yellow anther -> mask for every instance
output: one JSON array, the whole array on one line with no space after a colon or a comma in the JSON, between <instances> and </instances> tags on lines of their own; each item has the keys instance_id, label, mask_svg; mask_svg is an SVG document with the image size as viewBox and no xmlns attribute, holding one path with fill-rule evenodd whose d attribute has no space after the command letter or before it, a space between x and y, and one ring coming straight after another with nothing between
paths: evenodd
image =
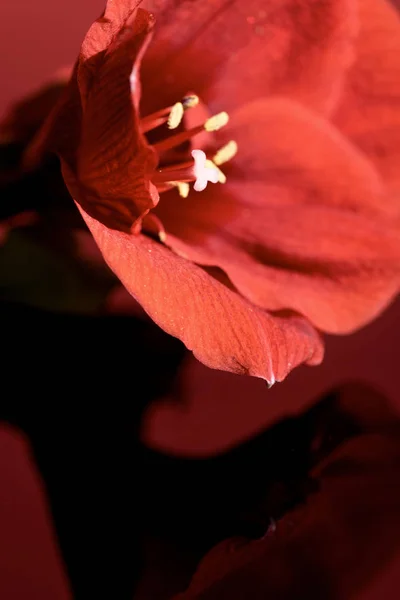
<instances>
[{"instance_id":1,"label":"yellow anther","mask_svg":"<svg viewBox=\"0 0 400 600\"><path fill-rule=\"evenodd\" d=\"M163 244L166 240L167 236L165 232L163 231L159 231L158 234L159 239Z\"/></svg>"},{"instance_id":2,"label":"yellow anther","mask_svg":"<svg viewBox=\"0 0 400 600\"><path fill-rule=\"evenodd\" d=\"M181 102L177 102L172 108L168 118L168 122L167 122L169 130L170 129L174 129L178 127L181 122L184 112L184 107L182 103Z\"/></svg>"},{"instance_id":3,"label":"yellow anther","mask_svg":"<svg viewBox=\"0 0 400 600\"><path fill-rule=\"evenodd\" d=\"M212 160L217 165L221 165L229 161L236 155L238 148L237 143L232 140L217 151Z\"/></svg>"},{"instance_id":4,"label":"yellow anther","mask_svg":"<svg viewBox=\"0 0 400 600\"><path fill-rule=\"evenodd\" d=\"M179 195L184 198L187 198L189 194L190 187L188 183L184 182L178 182L177 181L176 186L178 189Z\"/></svg>"},{"instance_id":5,"label":"yellow anther","mask_svg":"<svg viewBox=\"0 0 400 600\"><path fill-rule=\"evenodd\" d=\"M210 160L206 160L205 165L207 167L211 169L214 169L218 176L218 182L223 184L226 183L226 177L224 173L216 166L214 162Z\"/></svg>"},{"instance_id":6,"label":"yellow anther","mask_svg":"<svg viewBox=\"0 0 400 600\"><path fill-rule=\"evenodd\" d=\"M183 106L185 110L189 108L192 108L198 105L199 101L199 97L198 96L193 94L194 95L189 95L183 98L182 101Z\"/></svg>"},{"instance_id":7,"label":"yellow anther","mask_svg":"<svg viewBox=\"0 0 400 600\"><path fill-rule=\"evenodd\" d=\"M204 129L209 132L218 130L223 127L229 122L229 116L226 112L222 112L215 115L207 120L204 125Z\"/></svg>"},{"instance_id":8,"label":"yellow anther","mask_svg":"<svg viewBox=\"0 0 400 600\"><path fill-rule=\"evenodd\" d=\"M186 182L172 181L168 184L175 186L178 190L180 196L184 198L187 198L190 190L190 185Z\"/></svg>"}]
</instances>

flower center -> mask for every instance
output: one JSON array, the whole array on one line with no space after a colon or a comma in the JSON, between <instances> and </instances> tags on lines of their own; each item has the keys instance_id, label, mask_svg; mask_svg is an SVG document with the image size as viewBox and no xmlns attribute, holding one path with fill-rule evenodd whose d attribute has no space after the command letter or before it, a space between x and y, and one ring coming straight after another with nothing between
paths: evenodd
<instances>
[{"instance_id":1,"label":"flower center","mask_svg":"<svg viewBox=\"0 0 400 600\"><path fill-rule=\"evenodd\" d=\"M193 189L199 192L204 190L209 182L214 183L226 183L226 177L219 167L233 157L237 151L237 142L231 141L220 149L215 155L209 157L202 149L192 149L186 160L168 161L168 153L177 149L201 132L214 132L225 126L230 118L226 112L221 112L208 119L202 124L190 129L181 128L181 131L172 134L152 144L153 149L157 152L159 158L158 167L151 177L152 182L160 193L176 188L182 197L187 197L190 190L190 183L193 183ZM160 110L141 119L140 124L142 133L147 133L161 126L166 124L169 130L175 130L184 124L183 119L185 112L198 105L200 99L195 95L188 95L172 106Z\"/></svg>"}]
</instances>

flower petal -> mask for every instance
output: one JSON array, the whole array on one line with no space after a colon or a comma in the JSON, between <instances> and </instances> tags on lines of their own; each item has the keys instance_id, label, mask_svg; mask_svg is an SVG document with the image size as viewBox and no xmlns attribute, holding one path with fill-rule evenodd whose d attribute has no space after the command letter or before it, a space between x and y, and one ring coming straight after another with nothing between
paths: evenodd
<instances>
[{"instance_id":1,"label":"flower petal","mask_svg":"<svg viewBox=\"0 0 400 600\"><path fill-rule=\"evenodd\" d=\"M357 30L356 3L351 0L271 0L267 2L263 0L214 0L206 2L199 0L157 0L147 3L154 8L156 19L155 37L143 62L144 107L154 108L162 92L164 102L174 102L189 89L195 90L214 110L229 110L258 97L278 93L287 94L318 110L330 112L336 102L344 74L353 59L353 39Z\"/></svg>"},{"instance_id":2,"label":"flower petal","mask_svg":"<svg viewBox=\"0 0 400 600\"><path fill-rule=\"evenodd\" d=\"M400 447L398 437L398 422L393 420L394 434L364 434L341 445L314 474L319 480L319 490L310 497L305 505L287 514L261 539L252 541L241 538L233 538L220 543L209 552L200 564L187 591L176 596L176 600L221 600L227 598L231 600L275 598L290 600L294 598L328 598L335 600L354 598L372 582L378 580L384 566L390 563L399 550L400 516L399 510L400 488L396 484L399 474ZM390 598L398 597L395 592Z\"/></svg>"},{"instance_id":3,"label":"flower petal","mask_svg":"<svg viewBox=\"0 0 400 600\"><path fill-rule=\"evenodd\" d=\"M150 39L154 19L147 11L137 8L138 1L116 2L109 0L105 14L92 25L83 43L81 52L66 94L42 133L40 144L49 146L60 155L65 180L72 196L90 214L112 227L128 230L158 202L158 193L146 176L156 163L155 153L148 145L139 128L139 119L137 111L140 93L139 83L136 76L142 55ZM38 154L37 146L30 150L30 154Z\"/></svg>"},{"instance_id":4,"label":"flower petal","mask_svg":"<svg viewBox=\"0 0 400 600\"><path fill-rule=\"evenodd\" d=\"M335 120L337 124L347 136L373 160L382 174L393 186L396 192L400 192L400 17L398 11L386 0L363 0L360 4L361 31L357 44L357 59L349 74L347 83Z\"/></svg>"},{"instance_id":5,"label":"flower petal","mask_svg":"<svg viewBox=\"0 0 400 600\"><path fill-rule=\"evenodd\" d=\"M139 302L156 323L168 333L180 338L199 360L210 367L263 378L270 383L282 379L299 363L318 364L322 358L322 346L318 334L304 319L296 316L279 317L270 315L252 305L197 266L177 256L164 246L143 235L130 235L107 228L81 210L82 214L98 245L107 263L128 290Z\"/></svg>"},{"instance_id":6,"label":"flower petal","mask_svg":"<svg viewBox=\"0 0 400 600\"><path fill-rule=\"evenodd\" d=\"M329 124L298 105L281 99L253 103L233 115L229 136L238 141L239 149L225 186L211 187L200 195L192 194L184 201L174 193L164 198L156 210L167 232L166 243L177 252L198 263L222 268L239 291L253 303L269 310L291 309L304 315L324 331L342 333L353 330L372 319L398 291L400 276L400 235L398 223L391 218L397 207L385 194L385 188L371 164Z\"/></svg>"}]
</instances>

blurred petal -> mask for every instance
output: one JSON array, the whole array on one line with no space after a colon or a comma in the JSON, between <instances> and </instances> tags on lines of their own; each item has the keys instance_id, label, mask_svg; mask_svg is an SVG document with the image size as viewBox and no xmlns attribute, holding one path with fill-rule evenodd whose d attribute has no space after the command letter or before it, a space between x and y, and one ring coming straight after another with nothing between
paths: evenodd
<instances>
[{"instance_id":1,"label":"blurred petal","mask_svg":"<svg viewBox=\"0 0 400 600\"><path fill-rule=\"evenodd\" d=\"M361 32L357 44L356 61L349 73L348 78L335 120L344 133L369 157L373 160L380 172L398 193L400 189L400 19L399 12L384 0L363 0L359 3L360 9Z\"/></svg>"},{"instance_id":2,"label":"blurred petal","mask_svg":"<svg viewBox=\"0 0 400 600\"><path fill-rule=\"evenodd\" d=\"M320 490L311 496L305 505L286 515L278 522L275 530L271 530L260 540L231 539L221 543L206 555L186 592L176 597L182 600L221 600L277 598L291 600L295 598L343 600L352 599L378 576L381 570L399 550L400 528L400 488L397 483L399 475L400 449L398 434L363 434L341 445L314 474L320 482Z\"/></svg>"},{"instance_id":3,"label":"blurred petal","mask_svg":"<svg viewBox=\"0 0 400 600\"><path fill-rule=\"evenodd\" d=\"M0 123L0 143L18 143L27 144L38 131L49 114L56 104L65 88L71 73L71 69L66 68L58 71L53 78L45 83L36 91L11 106Z\"/></svg>"},{"instance_id":4,"label":"blurred petal","mask_svg":"<svg viewBox=\"0 0 400 600\"><path fill-rule=\"evenodd\" d=\"M254 102L233 115L229 136L238 141L239 151L225 186L208 189L201 195L191 194L186 201L172 193L155 209L167 232L166 243L180 254L198 263L222 268L239 291L254 304L269 310L292 309L306 316L318 327L328 332L341 333L353 330L369 321L383 309L398 291L400 276L400 230L391 218L397 209L396 202L386 195L383 183L371 164L328 123L295 103L282 99Z\"/></svg>"},{"instance_id":5,"label":"blurred petal","mask_svg":"<svg viewBox=\"0 0 400 600\"><path fill-rule=\"evenodd\" d=\"M136 298L153 320L167 332L181 339L197 358L210 367L263 378L271 383L281 380L299 363L318 364L322 358L322 346L318 335L306 321L296 316L279 317L270 315L256 308L208 274L201 268L175 255L167 248L142 235L135 236L108 229L80 210L108 264L131 294Z\"/></svg>"},{"instance_id":6,"label":"blurred petal","mask_svg":"<svg viewBox=\"0 0 400 600\"><path fill-rule=\"evenodd\" d=\"M155 0L147 4L154 8L157 24L155 36L143 63L143 74L145 101L143 105L151 107L160 102L160 92L165 102L172 102L190 89L196 92L216 110L229 110L258 97L278 93L287 94L320 111L329 112L335 104L341 88L343 76L353 59L353 39L357 31L356 3L351 0L284 0L246 0L177 1L169 0Z\"/></svg>"}]
</instances>

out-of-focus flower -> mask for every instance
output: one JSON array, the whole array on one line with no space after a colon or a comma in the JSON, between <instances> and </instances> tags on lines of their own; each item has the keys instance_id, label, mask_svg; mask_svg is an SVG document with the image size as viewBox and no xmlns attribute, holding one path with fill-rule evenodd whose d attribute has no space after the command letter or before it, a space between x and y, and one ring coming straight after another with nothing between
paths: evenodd
<instances>
[{"instance_id":1,"label":"out-of-focus flower","mask_svg":"<svg viewBox=\"0 0 400 600\"><path fill-rule=\"evenodd\" d=\"M300 363L317 364L322 358L322 345L317 330L345 334L365 324L380 312L398 291L400 247L398 187L398 122L400 31L397 13L381 0L308 2L232 2L154 1L155 18L134 0L109 0L104 15L89 29L65 96L26 155L26 164L35 162L43 148L51 148L60 155L65 182L111 269L155 321L168 332L182 339L200 360L210 367L258 376L273 384Z\"/></svg>"},{"instance_id":2,"label":"out-of-focus flower","mask_svg":"<svg viewBox=\"0 0 400 600\"><path fill-rule=\"evenodd\" d=\"M228 539L214 547L201 562L186 592L176 596L176 600L204 600L281 598L291 600L295 598L345 600L362 598L364 591L375 587L376 598L398 598L397 584L392 589L382 586L381 577L394 559L399 558L400 506L400 492L397 484L400 465L399 422L380 394L358 385L350 384L327 397L309 411L297 419L300 431L307 431L306 421L313 424L310 430L315 436L310 446L313 465L310 474L316 485L305 501L276 520L272 519L263 536L258 539L239 537ZM265 510L268 516L268 502L264 500Z\"/></svg>"},{"instance_id":3,"label":"out-of-focus flower","mask_svg":"<svg viewBox=\"0 0 400 600\"><path fill-rule=\"evenodd\" d=\"M11 106L2 119L0 125L0 144L10 144L10 143L23 145L28 143L38 131L60 97L71 75L72 69L66 66L65 68L58 70L50 80L44 83L36 90L20 101Z\"/></svg>"}]
</instances>

